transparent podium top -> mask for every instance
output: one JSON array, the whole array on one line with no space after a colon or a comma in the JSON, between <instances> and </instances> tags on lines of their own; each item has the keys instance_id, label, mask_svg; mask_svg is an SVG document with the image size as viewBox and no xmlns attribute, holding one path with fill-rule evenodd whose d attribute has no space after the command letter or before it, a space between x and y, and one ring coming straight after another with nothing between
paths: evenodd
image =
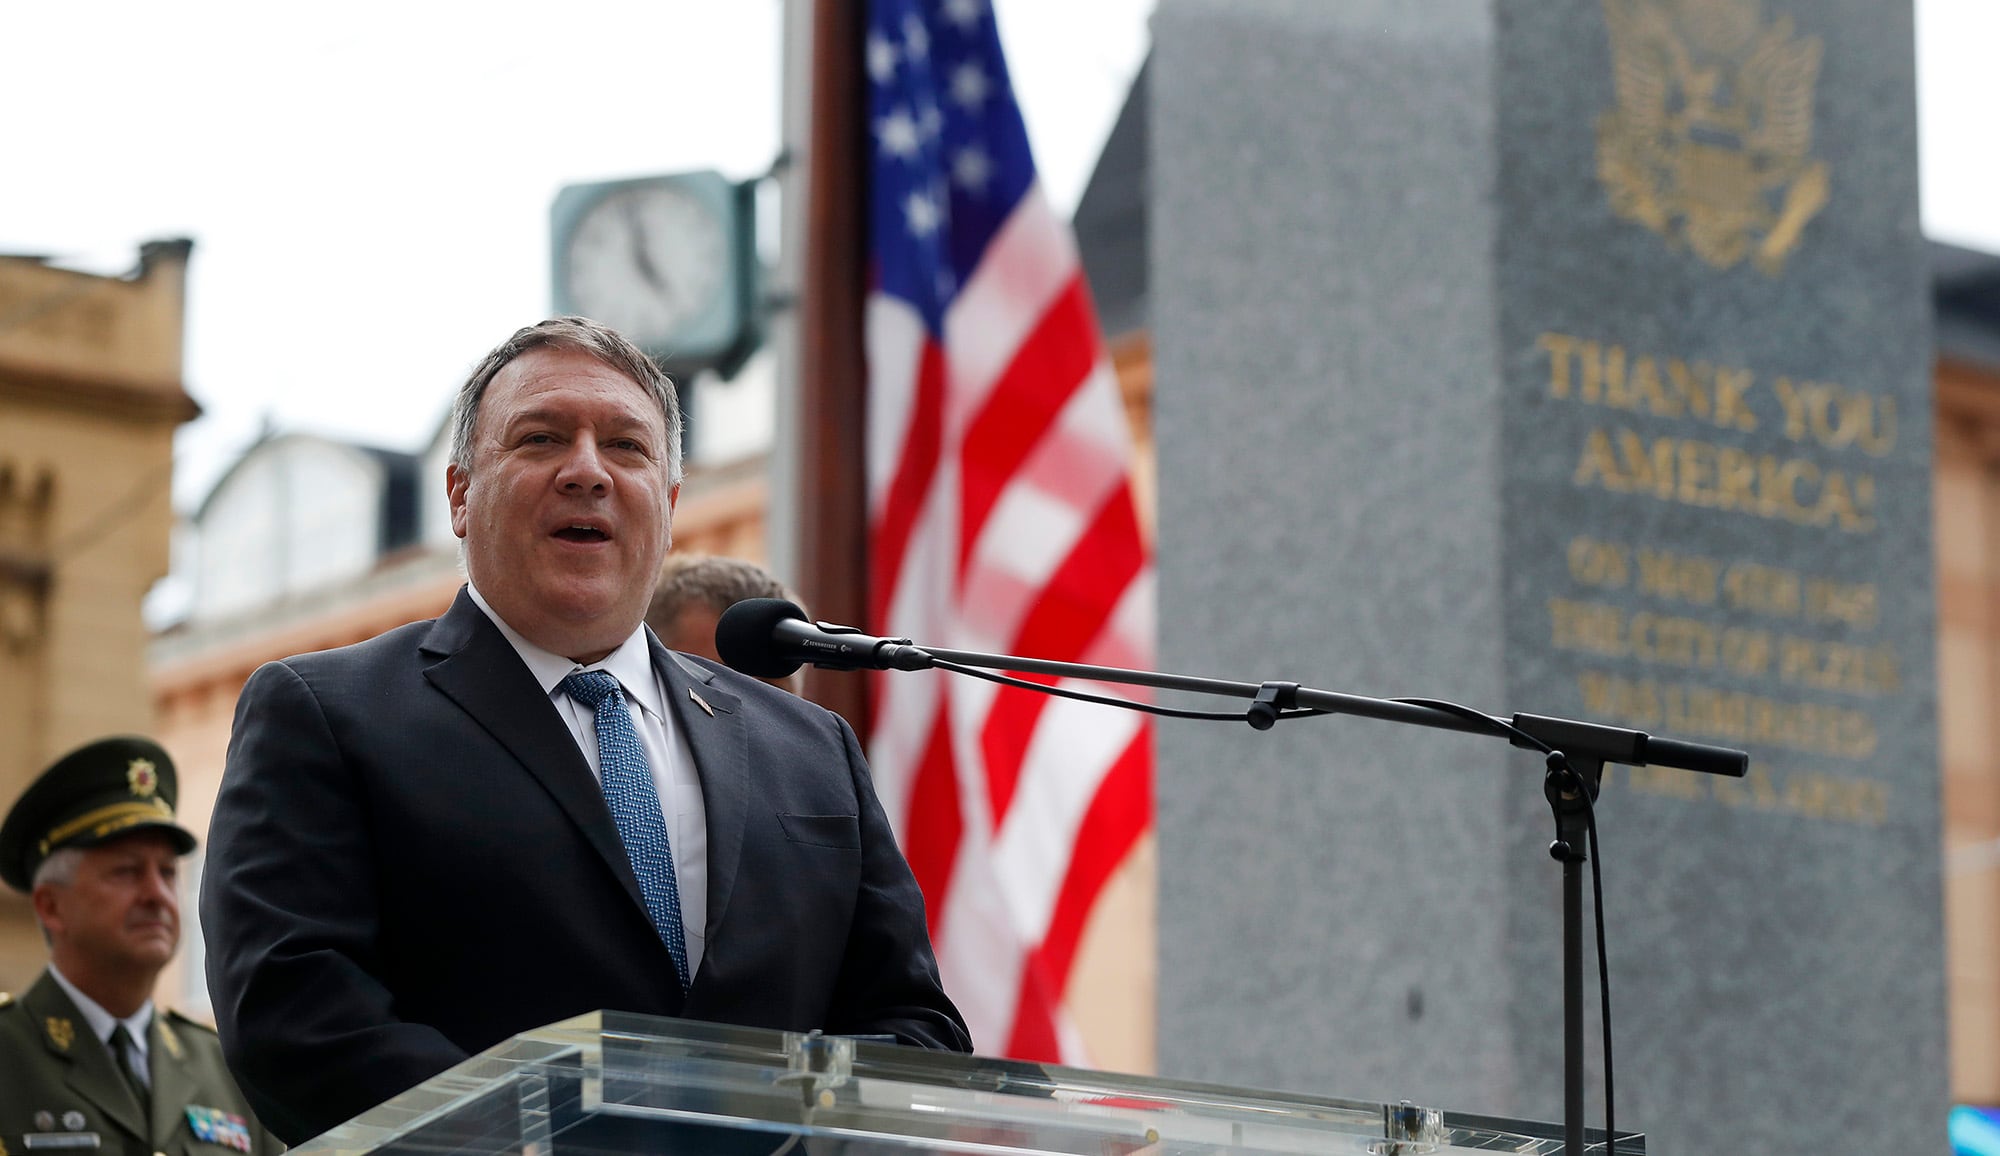
<instances>
[{"instance_id":1,"label":"transparent podium top","mask_svg":"<svg viewBox=\"0 0 2000 1156\"><path fill-rule=\"evenodd\" d=\"M1312 1097L933 1052L872 1041L604 1012L525 1032L293 1150L294 1156L441 1156L620 1156L631 1153L731 1156L910 1156L920 1153L1047 1153L1071 1156L1188 1156L1221 1152L1393 1156L1464 1152L1559 1153L1560 1126L1462 1115L1429 1107ZM1644 1155L1643 1138L1621 1136L1616 1153ZM1590 1133L1590 1151L1603 1154L1602 1133Z\"/></svg>"}]
</instances>

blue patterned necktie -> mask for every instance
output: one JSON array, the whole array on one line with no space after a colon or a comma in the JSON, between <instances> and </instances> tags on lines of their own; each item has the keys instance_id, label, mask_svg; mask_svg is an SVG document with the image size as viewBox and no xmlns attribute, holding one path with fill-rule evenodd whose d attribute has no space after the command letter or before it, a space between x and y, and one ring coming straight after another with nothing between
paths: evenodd
<instances>
[{"instance_id":1,"label":"blue patterned necktie","mask_svg":"<svg viewBox=\"0 0 2000 1156\"><path fill-rule=\"evenodd\" d=\"M668 949L684 992L690 981L676 874L667 830L654 779L616 677L602 670L574 672L563 679L559 689L593 710L597 736L602 790L637 878L653 925Z\"/></svg>"}]
</instances>

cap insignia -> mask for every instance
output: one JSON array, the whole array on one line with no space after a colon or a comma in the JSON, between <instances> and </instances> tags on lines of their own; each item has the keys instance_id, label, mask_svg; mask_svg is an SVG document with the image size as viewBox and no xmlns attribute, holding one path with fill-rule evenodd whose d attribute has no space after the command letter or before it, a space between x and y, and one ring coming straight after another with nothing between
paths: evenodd
<instances>
[{"instance_id":1,"label":"cap insignia","mask_svg":"<svg viewBox=\"0 0 2000 1156\"><path fill-rule=\"evenodd\" d=\"M155 765L150 759L136 758L128 762L127 779L132 794L143 797L153 796L158 786L158 777Z\"/></svg>"},{"instance_id":2,"label":"cap insignia","mask_svg":"<svg viewBox=\"0 0 2000 1156\"><path fill-rule=\"evenodd\" d=\"M68 1052L74 1040L74 1027L70 1019L59 1017L48 1017L45 1022L45 1029L50 1040L59 1051Z\"/></svg>"}]
</instances>

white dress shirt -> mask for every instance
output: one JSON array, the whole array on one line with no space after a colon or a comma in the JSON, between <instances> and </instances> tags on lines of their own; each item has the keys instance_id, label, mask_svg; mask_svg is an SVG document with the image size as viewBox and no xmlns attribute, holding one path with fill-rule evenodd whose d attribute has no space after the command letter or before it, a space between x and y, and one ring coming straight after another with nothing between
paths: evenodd
<instances>
[{"instance_id":1,"label":"white dress shirt","mask_svg":"<svg viewBox=\"0 0 2000 1156\"><path fill-rule=\"evenodd\" d=\"M113 1056L114 1061L122 1068L123 1062L109 1042L118 1024L124 1024L135 1045L137 1076L140 1082L150 1089L150 1064L148 1028L154 1013L154 1005L148 998L137 1011L122 1020L114 1016L75 986L51 963L48 967L49 972L81 1013L94 1034Z\"/></svg>"},{"instance_id":2,"label":"white dress shirt","mask_svg":"<svg viewBox=\"0 0 2000 1156\"><path fill-rule=\"evenodd\" d=\"M602 779L593 710L559 690L559 685L571 672L603 670L617 678L653 778L664 815L675 866L690 977L697 973L704 952L707 908L706 827L703 792L690 747L668 710L665 686L653 666L646 631L643 624L606 658L587 667L537 646L508 625L468 581L469 596L512 645L552 701L574 737L593 775Z\"/></svg>"}]
</instances>

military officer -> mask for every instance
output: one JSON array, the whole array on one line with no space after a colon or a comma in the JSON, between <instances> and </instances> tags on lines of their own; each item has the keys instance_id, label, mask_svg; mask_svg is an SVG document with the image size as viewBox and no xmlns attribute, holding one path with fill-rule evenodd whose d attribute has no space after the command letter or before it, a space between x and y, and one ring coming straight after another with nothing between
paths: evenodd
<instances>
[{"instance_id":1,"label":"military officer","mask_svg":"<svg viewBox=\"0 0 2000 1156\"><path fill-rule=\"evenodd\" d=\"M64 1156L224 1156L228 1151L260 1156L282 1151L282 1146L260 1126L227 1071L213 1030L153 1004L152 986L179 943L178 862L195 847L195 838L175 822L176 780L173 764L159 745L140 737L115 737L92 742L59 760L30 785L0 825L0 880L29 895L51 955L48 968L26 992L0 1002L0 1156L55 1150Z\"/></svg>"}]
</instances>

